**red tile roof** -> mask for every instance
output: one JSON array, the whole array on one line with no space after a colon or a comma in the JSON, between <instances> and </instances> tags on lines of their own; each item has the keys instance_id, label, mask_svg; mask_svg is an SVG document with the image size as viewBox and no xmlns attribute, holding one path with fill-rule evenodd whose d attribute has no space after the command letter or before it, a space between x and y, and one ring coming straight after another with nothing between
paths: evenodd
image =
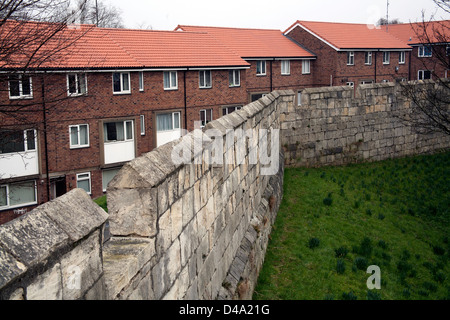
<instances>
[{"instance_id":1,"label":"red tile roof","mask_svg":"<svg viewBox=\"0 0 450 320\"><path fill-rule=\"evenodd\" d=\"M280 30L235 28L215 27L193 26L180 25L174 30L186 31L206 32L214 37L221 43L229 48L241 57L246 58L315 58L314 55L283 35Z\"/></svg>"},{"instance_id":2,"label":"red tile roof","mask_svg":"<svg viewBox=\"0 0 450 320\"><path fill-rule=\"evenodd\" d=\"M360 49L411 49L405 42L400 40L388 33L382 28L377 29L374 25L346 23L323 22L297 21L285 31L286 36L296 27L301 27L337 50Z\"/></svg>"},{"instance_id":3,"label":"red tile roof","mask_svg":"<svg viewBox=\"0 0 450 320\"><path fill-rule=\"evenodd\" d=\"M435 43L450 42L450 20L443 20L441 21L424 22L414 23L409 23L401 24L389 25L388 32L401 40L405 43L411 45L415 45L423 43Z\"/></svg>"},{"instance_id":4,"label":"red tile roof","mask_svg":"<svg viewBox=\"0 0 450 320\"><path fill-rule=\"evenodd\" d=\"M40 68L74 69L85 68L97 69L102 68L153 68L216 67L249 67L248 63L239 56L221 44L207 33L191 32L161 31L99 28L89 25L84 25L77 28L67 27L40 49L42 53L53 52L51 57L42 61L36 61L29 67ZM56 25L45 23L29 23L18 28L16 22L10 20L9 24L0 27L0 38L7 37L15 28L25 34L33 30L47 32ZM27 52L16 53L13 57L0 57L0 68L17 68L22 66L33 53L32 44ZM71 46L64 47L64 43L68 41ZM41 42L37 39L36 44Z\"/></svg>"}]
</instances>

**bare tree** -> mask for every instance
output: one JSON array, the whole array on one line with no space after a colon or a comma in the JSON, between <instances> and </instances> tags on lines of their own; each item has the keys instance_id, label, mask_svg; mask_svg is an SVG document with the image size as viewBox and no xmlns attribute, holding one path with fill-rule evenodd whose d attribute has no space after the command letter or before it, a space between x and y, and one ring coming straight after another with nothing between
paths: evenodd
<instances>
[{"instance_id":1,"label":"bare tree","mask_svg":"<svg viewBox=\"0 0 450 320\"><path fill-rule=\"evenodd\" d=\"M445 70L450 70L450 56L448 49L450 42L450 23L445 20L435 21L433 15L430 20L425 19L425 13L423 13L422 21L411 25L417 38L422 46L422 50L429 50L432 54L432 59L422 59L423 68L427 73L427 78L434 79L420 83L410 83L402 84L402 95L412 102L410 110L408 114L401 117L404 122L414 128L416 132L425 133L441 132L446 134L450 134L450 83L448 79L444 79L441 73ZM437 7L450 14L450 4L448 0L434 0Z\"/></svg>"},{"instance_id":2,"label":"bare tree","mask_svg":"<svg viewBox=\"0 0 450 320\"><path fill-rule=\"evenodd\" d=\"M122 11L116 7L111 4L107 4L103 1L99 0L78 0L78 6L80 11L81 21L83 23L92 24L104 28L124 28L122 17Z\"/></svg>"}]
</instances>

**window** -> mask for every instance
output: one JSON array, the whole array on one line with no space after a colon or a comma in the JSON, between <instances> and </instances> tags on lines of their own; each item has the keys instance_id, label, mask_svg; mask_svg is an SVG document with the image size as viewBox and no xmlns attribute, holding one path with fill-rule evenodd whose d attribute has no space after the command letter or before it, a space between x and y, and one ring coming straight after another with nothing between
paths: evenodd
<instances>
[{"instance_id":1,"label":"window","mask_svg":"<svg viewBox=\"0 0 450 320\"><path fill-rule=\"evenodd\" d=\"M36 151L36 130L0 130L0 154L5 154L10 153L21 152Z\"/></svg>"},{"instance_id":2,"label":"window","mask_svg":"<svg viewBox=\"0 0 450 320\"><path fill-rule=\"evenodd\" d=\"M131 93L130 82L130 74L128 73L113 73L113 93L118 94L124 94Z\"/></svg>"},{"instance_id":3,"label":"window","mask_svg":"<svg viewBox=\"0 0 450 320\"><path fill-rule=\"evenodd\" d=\"M302 74L310 74L310 61L308 60L303 60L302 63Z\"/></svg>"},{"instance_id":4,"label":"window","mask_svg":"<svg viewBox=\"0 0 450 320\"><path fill-rule=\"evenodd\" d=\"M171 113L157 114L157 130L158 132L165 131L171 131L180 129L180 112L173 112L175 113Z\"/></svg>"},{"instance_id":5,"label":"window","mask_svg":"<svg viewBox=\"0 0 450 320\"><path fill-rule=\"evenodd\" d=\"M403 52L399 52L399 64L405 64L406 58L406 52L402 51Z\"/></svg>"},{"instance_id":6,"label":"window","mask_svg":"<svg viewBox=\"0 0 450 320\"><path fill-rule=\"evenodd\" d=\"M281 74L284 75L290 75L290 61L288 60L281 60Z\"/></svg>"},{"instance_id":7,"label":"window","mask_svg":"<svg viewBox=\"0 0 450 320\"><path fill-rule=\"evenodd\" d=\"M386 51L384 52L383 53L383 64L390 64L390 52Z\"/></svg>"},{"instance_id":8,"label":"window","mask_svg":"<svg viewBox=\"0 0 450 320\"><path fill-rule=\"evenodd\" d=\"M112 169L104 170L102 172L102 182L103 192L105 192L107 191L107 187L109 183L117 174L120 170L120 168L114 168L116 169Z\"/></svg>"},{"instance_id":9,"label":"window","mask_svg":"<svg viewBox=\"0 0 450 320\"><path fill-rule=\"evenodd\" d=\"M200 110L200 115L201 127L203 128L208 123L212 121L213 119L213 109L206 109L204 110Z\"/></svg>"},{"instance_id":10,"label":"window","mask_svg":"<svg viewBox=\"0 0 450 320\"><path fill-rule=\"evenodd\" d=\"M80 148L89 147L89 127L86 123L82 125L77 125L71 126L69 127L70 135L70 148Z\"/></svg>"},{"instance_id":11,"label":"window","mask_svg":"<svg viewBox=\"0 0 450 320\"><path fill-rule=\"evenodd\" d=\"M354 53L353 51L349 51L347 54L347 65L354 65Z\"/></svg>"},{"instance_id":12,"label":"window","mask_svg":"<svg viewBox=\"0 0 450 320\"><path fill-rule=\"evenodd\" d=\"M67 77L67 82L68 96L78 96L83 95L87 93L87 79L86 74L68 74Z\"/></svg>"},{"instance_id":13,"label":"window","mask_svg":"<svg viewBox=\"0 0 450 320\"><path fill-rule=\"evenodd\" d=\"M446 48L446 56L450 56L450 45L447 45Z\"/></svg>"},{"instance_id":14,"label":"window","mask_svg":"<svg viewBox=\"0 0 450 320\"><path fill-rule=\"evenodd\" d=\"M84 190L89 194L91 194L91 174L89 173L83 173L81 174L77 174L77 188L80 188Z\"/></svg>"},{"instance_id":15,"label":"window","mask_svg":"<svg viewBox=\"0 0 450 320\"><path fill-rule=\"evenodd\" d=\"M427 80L432 78L432 76L431 71L427 70L419 70L418 73L418 80Z\"/></svg>"},{"instance_id":16,"label":"window","mask_svg":"<svg viewBox=\"0 0 450 320\"><path fill-rule=\"evenodd\" d=\"M212 78L211 71L209 70L202 70L204 71L199 71L199 87L202 88L211 88L212 86Z\"/></svg>"},{"instance_id":17,"label":"window","mask_svg":"<svg viewBox=\"0 0 450 320\"><path fill-rule=\"evenodd\" d=\"M224 116L229 114L233 112L241 109L243 107L241 106L232 106L228 107L224 107L223 110L223 114Z\"/></svg>"},{"instance_id":18,"label":"window","mask_svg":"<svg viewBox=\"0 0 450 320\"><path fill-rule=\"evenodd\" d=\"M8 185L0 185L0 209L6 209L37 204L36 185L35 181L25 181L27 182L12 183Z\"/></svg>"},{"instance_id":19,"label":"window","mask_svg":"<svg viewBox=\"0 0 450 320\"><path fill-rule=\"evenodd\" d=\"M372 84L375 82L372 80L363 80L359 83L362 84L364 85L365 84Z\"/></svg>"},{"instance_id":20,"label":"window","mask_svg":"<svg viewBox=\"0 0 450 320\"><path fill-rule=\"evenodd\" d=\"M140 120L141 136L145 135L145 117L144 115L140 115Z\"/></svg>"},{"instance_id":21,"label":"window","mask_svg":"<svg viewBox=\"0 0 450 320\"><path fill-rule=\"evenodd\" d=\"M240 70L230 70L229 73L229 87L239 87L240 85Z\"/></svg>"},{"instance_id":22,"label":"window","mask_svg":"<svg viewBox=\"0 0 450 320\"><path fill-rule=\"evenodd\" d=\"M104 123L104 142L108 143L112 142L129 141L133 140L133 120L127 120L129 121L111 122Z\"/></svg>"},{"instance_id":23,"label":"window","mask_svg":"<svg viewBox=\"0 0 450 320\"><path fill-rule=\"evenodd\" d=\"M354 82L347 82L346 85L350 87L354 88Z\"/></svg>"},{"instance_id":24,"label":"window","mask_svg":"<svg viewBox=\"0 0 450 320\"><path fill-rule=\"evenodd\" d=\"M144 74L143 72L139 72L139 91L142 91L140 92L144 91Z\"/></svg>"},{"instance_id":25,"label":"window","mask_svg":"<svg viewBox=\"0 0 450 320\"><path fill-rule=\"evenodd\" d=\"M256 74L259 75L266 75L266 61L264 60L260 60L262 61L257 61L256 67L257 71Z\"/></svg>"},{"instance_id":26,"label":"window","mask_svg":"<svg viewBox=\"0 0 450 320\"><path fill-rule=\"evenodd\" d=\"M365 52L365 65L372 65L372 52Z\"/></svg>"},{"instance_id":27,"label":"window","mask_svg":"<svg viewBox=\"0 0 450 320\"><path fill-rule=\"evenodd\" d=\"M164 81L164 89L167 90L174 90L178 89L177 76L177 72L175 71L168 71L170 72L165 72L163 73Z\"/></svg>"},{"instance_id":28,"label":"window","mask_svg":"<svg viewBox=\"0 0 450 320\"><path fill-rule=\"evenodd\" d=\"M432 57L432 47L430 46L420 46L418 50L418 56L421 57Z\"/></svg>"},{"instance_id":29,"label":"window","mask_svg":"<svg viewBox=\"0 0 450 320\"><path fill-rule=\"evenodd\" d=\"M33 98L32 87L32 81L31 77L23 75L14 75L9 78L9 95L10 99L26 99Z\"/></svg>"}]
</instances>

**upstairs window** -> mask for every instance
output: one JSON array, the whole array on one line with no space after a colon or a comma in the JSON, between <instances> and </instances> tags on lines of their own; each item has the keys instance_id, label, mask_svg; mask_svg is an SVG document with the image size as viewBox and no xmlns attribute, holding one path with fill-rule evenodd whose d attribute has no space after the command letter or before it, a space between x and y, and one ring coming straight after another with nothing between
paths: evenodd
<instances>
[{"instance_id":1,"label":"upstairs window","mask_svg":"<svg viewBox=\"0 0 450 320\"><path fill-rule=\"evenodd\" d=\"M3 154L21 152L36 151L36 130L0 130L0 154Z\"/></svg>"},{"instance_id":2,"label":"upstairs window","mask_svg":"<svg viewBox=\"0 0 450 320\"><path fill-rule=\"evenodd\" d=\"M178 72L174 71L163 72L164 90L177 90L178 88L178 84L177 73Z\"/></svg>"},{"instance_id":3,"label":"upstairs window","mask_svg":"<svg viewBox=\"0 0 450 320\"><path fill-rule=\"evenodd\" d=\"M204 71L199 71L199 87L202 88L211 88L212 86L212 78L211 71L209 70L202 70Z\"/></svg>"},{"instance_id":4,"label":"upstairs window","mask_svg":"<svg viewBox=\"0 0 450 320\"><path fill-rule=\"evenodd\" d=\"M24 75L14 75L9 78L9 95L10 99L28 99L33 98L32 87L32 81L31 77Z\"/></svg>"},{"instance_id":5,"label":"upstairs window","mask_svg":"<svg viewBox=\"0 0 450 320\"><path fill-rule=\"evenodd\" d=\"M303 60L302 63L302 74L310 74L310 60Z\"/></svg>"},{"instance_id":6,"label":"upstairs window","mask_svg":"<svg viewBox=\"0 0 450 320\"><path fill-rule=\"evenodd\" d=\"M74 125L69 127L70 135L70 148L80 148L89 147L89 127L86 123L81 125Z\"/></svg>"},{"instance_id":7,"label":"upstairs window","mask_svg":"<svg viewBox=\"0 0 450 320\"><path fill-rule=\"evenodd\" d=\"M418 56L421 57L432 57L432 47L430 46L420 46L418 52Z\"/></svg>"},{"instance_id":8,"label":"upstairs window","mask_svg":"<svg viewBox=\"0 0 450 320\"><path fill-rule=\"evenodd\" d=\"M139 91L142 91L140 92L144 91L144 72L139 72Z\"/></svg>"},{"instance_id":9,"label":"upstairs window","mask_svg":"<svg viewBox=\"0 0 450 320\"><path fill-rule=\"evenodd\" d=\"M104 142L108 143L115 142L132 141L134 136L133 131L133 123L132 119L127 121L111 122L104 123Z\"/></svg>"},{"instance_id":10,"label":"upstairs window","mask_svg":"<svg viewBox=\"0 0 450 320\"><path fill-rule=\"evenodd\" d=\"M347 65L354 65L354 53L353 51L349 51L347 54Z\"/></svg>"},{"instance_id":11,"label":"upstairs window","mask_svg":"<svg viewBox=\"0 0 450 320\"><path fill-rule=\"evenodd\" d=\"M383 64L390 64L390 52L386 51L384 52L383 53Z\"/></svg>"},{"instance_id":12,"label":"upstairs window","mask_svg":"<svg viewBox=\"0 0 450 320\"><path fill-rule=\"evenodd\" d=\"M78 74L68 74L67 77L67 84L68 96L78 96L82 95L87 94L87 79L86 74L80 74L82 73Z\"/></svg>"},{"instance_id":13,"label":"upstairs window","mask_svg":"<svg viewBox=\"0 0 450 320\"><path fill-rule=\"evenodd\" d=\"M365 65L372 65L372 52L365 52Z\"/></svg>"},{"instance_id":14,"label":"upstairs window","mask_svg":"<svg viewBox=\"0 0 450 320\"><path fill-rule=\"evenodd\" d=\"M284 75L290 75L290 61L288 60L282 60L281 63L281 74Z\"/></svg>"},{"instance_id":15,"label":"upstairs window","mask_svg":"<svg viewBox=\"0 0 450 320\"><path fill-rule=\"evenodd\" d=\"M257 69L256 67L257 71L257 75L259 76L266 75L266 61L264 60L260 60L262 61L257 61L257 65L256 63Z\"/></svg>"},{"instance_id":16,"label":"upstairs window","mask_svg":"<svg viewBox=\"0 0 450 320\"><path fill-rule=\"evenodd\" d=\"M240 70L230 70L229 73L229 87L239 87L240 85Z\"/></svg>"},{"instance_id":17,"label":"upstairs window","mask_svg":"<svg viewBox=\"0 0 450 320\"><path fill-rule=\"evenodd\" d=\"M113 73L113 93L116 94L126 94L131 93L130 80L130 73Z\"/></svg>"},{"instance_id":18,"label":"upstairs window","mask_svg":"<svg viewBox=\"0 0 450 320\"><path fill-rule=\"evenodd\" d=\"M399 52L399 64L405 64L406 58L406 52L402 51L403 52Z\"/></svg>"}]
</instances>

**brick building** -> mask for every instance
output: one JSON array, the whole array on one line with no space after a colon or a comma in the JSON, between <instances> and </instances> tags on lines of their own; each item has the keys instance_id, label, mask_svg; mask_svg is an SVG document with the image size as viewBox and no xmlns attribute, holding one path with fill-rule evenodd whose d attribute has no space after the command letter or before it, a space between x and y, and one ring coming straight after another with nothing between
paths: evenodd
<instances>
[{"instance_id":1,"label":"brick building","mask_svg":"<svg viewBox=\"0 0 450 320\"><path fill-rule=\"evenodd\" d=\"M245 85L248 102L254 101L275 90L285 90L289 89L298 92L302 89L314 86L313 75L317 70L313 70L312 65L317 56L306 49L299 43L285 36L278 30L235 28L211 27L193 26L179 25L175 30L179 31L206 32L250 64L250 68L246 70L246 83Z\"/></svg>"},{"instance_id":2,"label":"brick building","mask_svg":"<svg viewBox=\"0 0 450 320\"><path fill-rule=\"evenodd\" d=\"M149 151L157 146L180 137L184 128L192 130L196 121L200 125L219 116L225 111L230 112L246 103L245 71L250 65L206 33L191 32L151 31L95 28L85 26L70 32L84 32L87 27L91 29L65 51L61 59L47 60L37 68L32 65L24 72L20 72L22 65L4 65L1 71L0 92L0 223L4 223L26 212L32 208L77 187L83 188L94 198L103 195L107 184L124 163Z\"/></svg>"},{"instance_id":3,"label":"brick building","mask_svg":"<svg viewBox=\"0 0 450 320\"><path fill-rule=\"evenodd\" d=\"M313 62L312 67L315 71L313 75L313 82L315 86L328 86L345 85L356 86L360 84L409 80L409 63L411 47L385 31L365 24L297 21L283 33L302 45L316 55L317 59Z\"/></svg>"},{"instance_id":4,"label":"brick building","mask_svg":"<svg viewBox=\"0 0 450 320\"><path fill-rule=\"evenodd\" d=\"M449 33L450 27L450 20L443 21L439 21L412 23L389 25L388 32L401 40L406 44L412 47L411 60L410 80L421 80L441 78L449 78L450 52L450 37Z\"/></svg>"}]
</instances>

